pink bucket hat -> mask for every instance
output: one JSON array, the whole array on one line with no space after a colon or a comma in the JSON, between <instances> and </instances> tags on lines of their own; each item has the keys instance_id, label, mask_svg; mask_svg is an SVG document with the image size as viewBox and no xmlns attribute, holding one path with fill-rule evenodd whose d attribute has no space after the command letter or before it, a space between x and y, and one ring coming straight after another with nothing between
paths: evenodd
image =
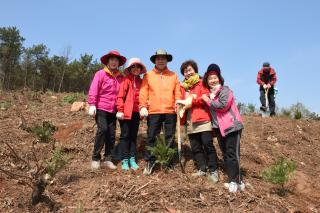
<instances>
[{"instance_id":1,"label":"pink bucket hat","mask_svg":"<svg viewBox=\"0 0 320 213\"><path fill-rule=\"evenodd\" d=\"M126 75L130 74L129 73L129 68L133 65L137 64L141 66L142 68L140 74L145 74L147 71L144 65L139 58L130 58L128 64L129 65L125 68L124 73Z\"/></svg>"}]
</instances>

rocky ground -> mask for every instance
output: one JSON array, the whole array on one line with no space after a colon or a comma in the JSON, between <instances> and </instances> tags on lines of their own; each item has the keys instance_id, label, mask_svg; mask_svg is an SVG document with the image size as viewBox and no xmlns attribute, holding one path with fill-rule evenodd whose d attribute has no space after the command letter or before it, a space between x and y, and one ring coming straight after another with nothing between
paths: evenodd
<instances>
[{"instance_id":1,"label":"rocky ground","mask_svg":"<svg viewBox=\"0 0 320 213\"><path fill-rule=\"evenodd\" d=\"M37 93L26 91L0 92L0 169L7 172L0 172L0 212L47 212L51 211L64 212L216 212L320 212L320 185L319 181L320 171L319 159L320 155L320 122L311 120L294 120L282 117L262 118L256 115L244 116L245 129L242 134L241 149L241 165L247 187L245 191L230 195L223 185L227 178L221 168L220 173L221 181L217 184L211 183L206 177L196 178L190 176L195 170L191 156L188 141L184 140L184 154L185 174L178 165L175 170L163 170L157 169L150 177L142 174L144 162L141 158L141 153L145 139L146 123L141 124L138 142L140 170L133 172L122 172L119 163L117 171L113 171L103 168L97 171L92 171L90 167L91 155L96 126L94 120L86 114L85 110L70 112L71 104L67 104L62 101L67 94ZM39 124L46 120L50 122L58 128L54 135L56 148L60 146L69 159L65 167L55 175L43 193L51 202L52 206L45 202L41 202L36 205L31 204L31 187L27 185L33 170L42 163L45 165L52 155L53 143L38 143L35 135L25 129L25 124L29 127ZM279 156L284 156L293 160L298 168L286 185L287 193L283 196L279 195L274 185L263 180L261 176L262 171L276 161ZM215 145L219 150L216 140ZM14 151L10 150L9 145Z\"/></svg>"}]
</instances>

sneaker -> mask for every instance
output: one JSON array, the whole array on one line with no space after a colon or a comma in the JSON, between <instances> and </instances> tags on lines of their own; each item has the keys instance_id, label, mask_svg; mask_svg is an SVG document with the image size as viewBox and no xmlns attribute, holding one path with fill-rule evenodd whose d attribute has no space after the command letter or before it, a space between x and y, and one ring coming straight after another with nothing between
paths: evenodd
<instances>
[{"instance_id":1,"label":"sneaker","mask_svg":"<svg viewBox=\"0 0 320 213\"><path fill-rule=\"evenodd\" d=\"M153 168L155 165L155 163L153 162L149 162L149 160L146 164L146 165L143 172L144 175L151 175Z\"/></svg>"},{"instance_id":2,"label":"sneaker","mask_svg":"<svg viewBox=\"0 0 320 213\"><path fill-rule=\"evenodd\" d=\"M131 157L129 160L130 166L133 170L138 170L139 168L139 167L135 160L135 157Z\"/></svg>"},{"instance_id":3,"label":"sneaker","mask_svg":"<svg viewBox=\"0 0 320 213\"><path fill-rule=\"evenodd\" d=\"M267 111L267 107L263 106L261 106L260 109L261 111L266 112Z\"/></svg>"},{"instance_id":4,"label":"sneaker","mask_svg":"<svg viewBox=\"0 0 320 213\"><path fill-rule=\"evenodd\" d=\"M117 169L117 168L112 161L108 160L106 160L103 162L104 166L105 166L110 169L114 170Z\"/></svg>"},{"instance_id":5,"label":"sneaker","mask_svg":"<svg viewBox=\"0 0 320 213\"><path fill-rule=\"evenodd\" d=\"M190 176L195 177L205 176L206 174L207 173L201 170L198 170L198 171L194 173Z\"/></svg>"},{"instance_id":6,"label":"sneaker","mask_svg":"<svg viewBox=\"0 0 320 213\"><path fill-rule=\"evenodd\" d=\"M228 187L228 189L230 193L236 193L237 191L238 186L236 182L229 182L231 183L226 183L224 184L227 189Z\"/></svg>"},{"instance_id":7,"label":"sneaker","mask_svg":"<svg viewBox=\"0 0 320 213\"><path fill-rule=\"evenodd\" d=\"M215 170L213 173L212 171L208 177L208 179L214 183L217 183L219 180L218 170Z\"/></svg>"},{"instance_id":8,"label":"sneaker","mask_svg":"<svg viewBox=\"0 0 320 213\"><path fill-rule=\"evenodd\" d=\"M242 180L239 185L238 183L238 188L240 191L244 191L245 189L245 184Z\"/></svg>"},{"instance_id":9,"label":"sneaker","mask_svg":"<svg viewBox=\"0 0 320 213\"><path fill-rule=\"evenodd\" d=\"M129 170L129 164L128 159L123 159L122 162L122 170L127 171Z\"/></svg>"},{"instance_id":10,"label":"sneaker","mask_svg":"<svg viewBox=\"0 0 320 213\"><path fill-rule=\"evenodd\" d=\"M92 161L91 164L91 168L94 169L99 169L100 167L100 161Z\"/></svg>"}]
</instances>

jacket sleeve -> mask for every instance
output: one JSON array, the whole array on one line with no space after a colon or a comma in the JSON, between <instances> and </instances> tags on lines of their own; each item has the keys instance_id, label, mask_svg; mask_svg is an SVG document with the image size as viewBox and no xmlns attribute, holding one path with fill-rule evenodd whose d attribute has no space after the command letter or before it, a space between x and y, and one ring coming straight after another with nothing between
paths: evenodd
<instances>
[{"instance_id":1,"label":"jacket sleeve","mask_svg":"<svg viewBox=\"0 0 320 213\"><path fill-rule=\"evenodd\" d=\"M194 106L204 106L207 104L203 101L202 96L203 94L207 94L207 95L209 94L209 90L205 88L201 85L199 90L198 91L196 95L197 95L197 98L193 99L192 104Z\"/></svg>"},{"instance_id":2,"label":"jacket sleeve","mask_svg":"<svg viewBox=\"0 0 320 213\"><path fill-rule=\"evenodd\" d=\"M271 81L270 80L270 85L274 86L275 85L277 80L276 73L273 69L273 77Z\"/></svg>"},{"instance_id":3,"label":"jacket sleeve","mask_svg":"<svg viewBox=\"0 0 320 213\"><path fill-rule=\"evenodd\" d=\"M178 100L182 99L182 95L181 90L180 83L178 79L178 77L179 76L175 75L175 89L174 93L175 97L175 101Z\"/></svg>"},{"instance_id":4,"label":"jacket sleeve","mask_svg":"<svg viewBox=\"0 0 320 213\"><path fill-rule=\"evenodd\" d=\"M228 111L230 108L232 103L233 95L232 91L229 89L224 89L220 91L219 95L217 100L213 100L208 103L208 104L210 108L211 109L215 111L224 112Z\"/></svg>"},{"instance_id":5,"label":"jacket sleeve","mask_svg":"<svg viewBox=\"0 0 320 213\"><path fill-rule=\"evenodd\" d=\"M260 70L257 75L257 83L262 86L265 84L261 79L261 76L263 72Z\"/></svg>"},{"instance_id":6,"label":"jacket sleeve","mask_svg":"<svg viewBox=\"0 0 320 213\"><path fill-rule=\"evenodd\" d=\"M148 105L147 104L149 95L149 91L148 78L148 74L145 74L143 78L139 94L139 109L143 108L141 107L146 107L147 109Z\"/></svg>"},{"instance_id":7,"label":"jacket sleeve","mask_svg":"<svg viewBox=\"0 0 320 213\"><path fill-rule=\"evenodd\" d=\"M126 80L122 80L122 82L121 82L117 98L117 108L119 112L124 112L124 104L126 95L128 91L128 86L129 86L127 81Z\"/></svg>"},{"instance_id":8,"label":"jacket sleeve","mask_svg":"<svg viewBox=\"0 0 320 213\"><path fill-rule=\"evenodd\" d=\"M96 72L96 73L91 83L90 88L88 94L88 104L90 105L94 105L95 107L97 103L97 99L100 88L101 82L101 78L99 72Z\"/></svg>"}]
</instances>

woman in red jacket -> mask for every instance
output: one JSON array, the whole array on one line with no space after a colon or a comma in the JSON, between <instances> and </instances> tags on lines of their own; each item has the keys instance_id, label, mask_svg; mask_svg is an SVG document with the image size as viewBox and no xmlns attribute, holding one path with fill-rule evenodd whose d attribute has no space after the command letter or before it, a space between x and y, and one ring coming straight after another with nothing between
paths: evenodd
<instances>
[{"instance_id":1,"label":"woman in red jacket","mask_svg":"<svg viewBox=\"0 0 320 213\"><path fill-rule=\"evenodd\" d=\"M139 167L136 162L135 158L136 150L136 142L139 126L140 121L139 108L139 95L141 83L141 79L139 75L146 73L146 68L141 62L139 58L130 58L128 66L123 72L127 75L121 83L120 88L117 99L117 107L118 111L116 115L120 123L121 132L120 135L120 141L117 148L118 153L122 162L122 169L126 171L131 167L133 170L137 170Z\"/></svg>"},{"instance_id":2,"label":"woman in red jacket","mask_svg":"<svg viewBox=\"0 0 320 213\"><path fill-rule=\"evenodd\" d=\"M209 178L215 183L219 181L218 173L217 160L217 156L216 151L213 145L213 140L211 118L209 109L205 102L201 98L201 94L203 93L204 89L202 82L198 74L198 68L196 62L192 60L189 60L184 62L181 66L180 70L182 74L185 78L182 84L183 89L182 90L183 97L189 99L191 96L192 100L192 105L190 109L186 110L184 117L186 120L187 133L189 138L194 159L199 170L191 176L202 176L206 175L207 166L209 170ZM180 100L176 102L184 105L186 104L186 100Z\"/></svg>"}]
</instances>

